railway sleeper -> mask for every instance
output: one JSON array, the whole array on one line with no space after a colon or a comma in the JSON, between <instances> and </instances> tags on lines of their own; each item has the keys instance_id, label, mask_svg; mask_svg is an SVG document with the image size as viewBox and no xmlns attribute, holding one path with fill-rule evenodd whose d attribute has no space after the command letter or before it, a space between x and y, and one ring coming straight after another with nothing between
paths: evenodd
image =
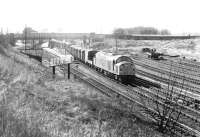
<instances>
[{"instance_id":1,"label":"railway sleeper","mask_svg":"<svg viewBox=\"0 0 200 137\"><path fill-rule=\"evenodd\" d=\"M146 98L149 98L150 100L152 100L152 101L156 101L156 100L154 100L152 98L150 98L147 96L138 92L136 92L138 94ZM163 103L160 102L158 102L160 105L163 105ZM183 115L185 115L186 117L188 117L188 115L183 113ZM197 122L199 122L199 120L196 119ZM171 106L167 105L168 107L171 107ZM195 118L192 118L193 120L195 120ZM189 118L191 118L190 115ZM166 105L166 104L165 104Z\"/></svg>"},{"instance_id":2,"label":"railway sleeper","mask_svg":"<svg viewBox=\"0 0 200 137\"><path fill-rule=\"evenodd\" d=\"M173 108L171 108L173 107L169 105L164 103L152 98L150 98L144 94L138 93L139 94L143 97L144 97L154 102L160 104L158 105L164 106L171 109L175 109ZM180 112L182 115L188 118L189 118L194 121L200 124L200 119L198 119L183 112ZM180 111L176 110L174 111L178 112ZM171 103L171 102L170 101L170 103Z\"/></svg>"},{"instance_id":3,"label":"railway sleeper","mask_svg":"<svg viewBox=\"0 0 200 137\"><path fill-rule=\"evenodd\" d=\"M173 72L169 72L165 70L160 70L156 68L154 68L145 64L139 63L136 64L138 65L146 68L150 68L148 69L161 73L166 75L170 75L175 78L178 79L186 79L186 77L181 75L179 75ZM187 77L187 81L192 82L190 83L200 84L200 81L198 80Z\"/></svg>"}]
</instances>

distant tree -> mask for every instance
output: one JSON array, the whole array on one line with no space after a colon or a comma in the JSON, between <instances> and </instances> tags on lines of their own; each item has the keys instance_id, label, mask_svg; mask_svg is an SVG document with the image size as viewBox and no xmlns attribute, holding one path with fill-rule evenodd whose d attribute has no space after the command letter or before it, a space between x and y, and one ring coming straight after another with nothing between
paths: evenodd
<instances>
[{"instance_id":1,"label":"distant tree","mask_svg":"<svg viewBox=\"0 0 200 137\"><path fill-rule=\"evenodd\" d=\"M139 27L129 28L118 28L113 31L113 34L116 35L131 35L135 34L148 35L170 35L170 32L166 29L160 31L157 29L153 27L149 27L137 26Z\"/></svg>"},{"instance_id":2,"label":"distant tree","mask_svg":"<svg viewBox=\"0 0 200 137\"><path fill-rule=\"evenodd\" d=\"M154 34L155 35L159 33L159 32L156 28L150 27L146 27L138 26L140 27L136 27L127 29L129 34L145 34L143 35L148 34L149 35L150 34Z\"/></svg>"},{"instance_id":3,"label":"distant tree","mask_svg":"<svg viewBox=\"0 0 200 137\"><path fill-rule=\"evenodd\" d=\"M25 27L23 31L23 34L28 33L26 34L34 33L38 32L34 30L30 27Z\"/></svg>"},{"instance_id":4,"label":"distant tree","mask_svg":"<svg viewBox=\"0 0 200 137\"><path fill-rule=\"evenodd\" d=\"M169 30L165 29L164 29L160 31L160 34L163 35L170 35L171 34Z\"/></svg>"},{"instance_id":5,"label":"distant tree","mask_svg":"<svg viewBox=\"0 0 200 137\"><path fill-rule=\"evenodd\" d=\"M121 28L118 28L114 30L113 33L115 35L126 35L127 33L125 29Z\"/></svg>"}]
</instances>

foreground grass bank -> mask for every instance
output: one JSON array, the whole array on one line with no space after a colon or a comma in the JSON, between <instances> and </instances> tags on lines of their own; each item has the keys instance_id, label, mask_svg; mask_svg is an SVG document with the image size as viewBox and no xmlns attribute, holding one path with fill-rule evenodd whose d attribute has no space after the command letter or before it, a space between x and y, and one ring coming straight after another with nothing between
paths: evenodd
<instances>
[{"instance_id":1,"label":"foreground grass bank","mask_svg":"<svg viewBox=\"0 0 200 137\"><path fill-rule=\"evenodd\" d=\"M159 137L163 136L158 133L135 117L128 110L124 109L123 104L117 100L108 98L95 91L94 89L86 85L75 80L56 79L52 79L50 74L45 71L46 70L35 63L34 61L13 51L13 52L8 53L8 56L0 55L0 130L0 136L7 137L87 137L154 137Z\"/></svg>"}]
</instances>

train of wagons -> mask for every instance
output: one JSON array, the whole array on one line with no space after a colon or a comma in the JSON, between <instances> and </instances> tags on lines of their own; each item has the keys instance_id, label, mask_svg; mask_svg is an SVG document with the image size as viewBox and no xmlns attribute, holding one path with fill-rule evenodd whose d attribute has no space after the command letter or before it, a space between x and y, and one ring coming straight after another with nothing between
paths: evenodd
<instances>
[{"instance_id":1,"label":"train of wagons","mask_svg":"<svg viewBox=\"0 0 200 137\"><path fill-rule=\"evenodd\" d=\"M74 56L74 59L79 61L98 71L111 78L122 82L123 83L127 84L135 79L135 66L132 59L129 56L125 55L119 55L105 52L92 49L88 49L84 48L80 45L70 45L70 43L58 41L56 40L50 40L49 43L49 47L52 48L57 47L57 48L65 50L61 52L68 52Z\"/></svg>"},{"instance_id":2,"label":"train of wagons","mask_svg":"<svg viewBox=\"0 0 200 137\"><path fill-rule=\"evenodd\" d=\"M136 71L135 66L132 60L129 56L125 55L118 55L101 51L96 50L92 49L88 49L84 48L80 45L71 44L69 43L56 40L50 40L49 43L49 48L58 48L60 53L65 54L68 52L74 57L74 59L78 60L83 63L98 71L111 78L123 82L121 83L127 84L132 83L135 78L135 73ZM200 109L200 96L196 94L189 92L188 91L188 95L194 99L193 101L195 106L193 107Z\"/></svg>"}]
</instances>

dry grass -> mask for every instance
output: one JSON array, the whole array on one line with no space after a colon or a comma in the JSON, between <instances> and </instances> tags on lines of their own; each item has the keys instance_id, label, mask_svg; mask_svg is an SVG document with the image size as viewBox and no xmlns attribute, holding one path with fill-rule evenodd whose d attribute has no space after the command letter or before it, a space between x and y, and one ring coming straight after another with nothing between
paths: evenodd
<instances>
[{"instance_id":1,"label":"dry grass","mask_svg":"<svg viewBox=\"0 0 200 137\"><path fill-rule=\"evenodd\" d=\"M132 115L128 110L124 109L124 105L116 101L103 96L90 87L75 80L64 80L50 79L46 80L41 78L42 69L38 67L37 71L34 62L30 62L30 60L20 55L13 52L8 54L13 58L10 58L0 55L0 110L0 136L7 137L82 137L133 137L160 137L161 135L156 132L151 128Z\"/></svg>"}]
</instances>

